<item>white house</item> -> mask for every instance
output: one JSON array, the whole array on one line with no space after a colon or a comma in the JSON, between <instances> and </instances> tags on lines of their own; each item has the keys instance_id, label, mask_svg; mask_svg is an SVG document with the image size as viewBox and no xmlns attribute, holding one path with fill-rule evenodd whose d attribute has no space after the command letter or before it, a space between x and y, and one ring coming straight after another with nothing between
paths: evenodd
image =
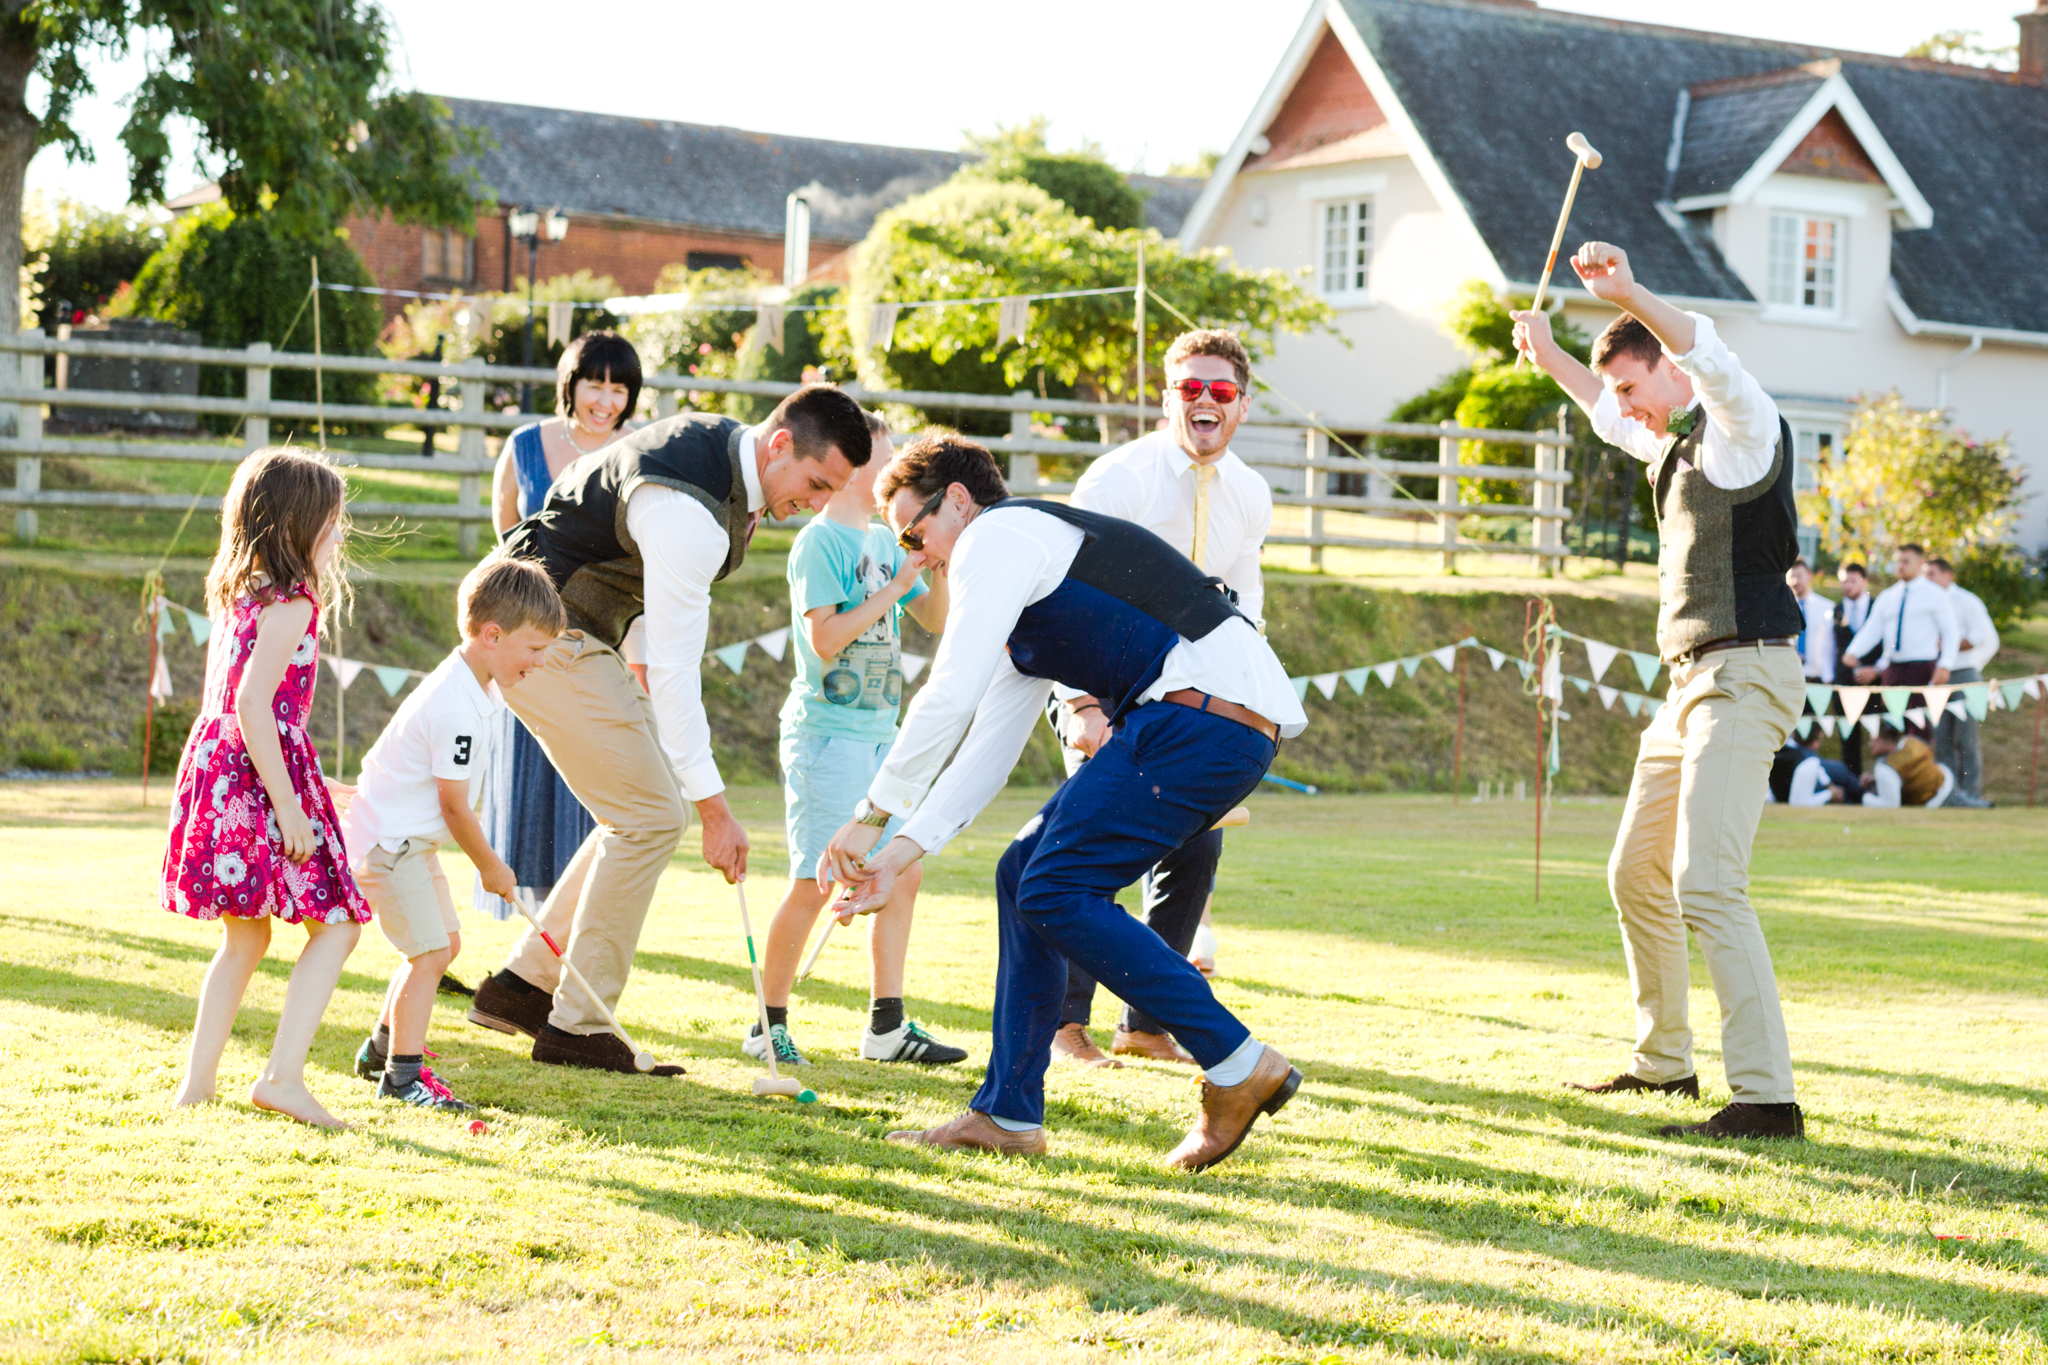
<instances>
[{"instance_id":1,"label":"white house","mask_svg":"<svg viewBox=\"0 0 2048 1365\"><path fill-rule=\"evenodd\" d=\"M1957 423L1978 436L2010 435L2016 456L2042 486L2048 457L2048 0L2023 17L2020 71L2012 74L1551 12L1528 0L1315 0L1285 57L1182 227L1188 246L1227 246L1243 266L1310 271L1350 340L1285 337L1260 374L1280 396L1333 422L1383 420L1391 408L1467 361L1440 331L1445 305L1466 280L1482 279L1500 291L1533 292L1574 163L1565 136L1581 130L1606 159L1581 185L1565 248L1595 237L1623 245L1645 284L1709 316L1781 403L1805 459L1838 442L1856 395L1896 389L1913 406L1946 406ZM1613 314L1582 291L1561 261L1549 289L1589 333ZM2048 540L2048 497L2028 502L2019 537L2031 549Z\"/></svg>"}]
</instances>

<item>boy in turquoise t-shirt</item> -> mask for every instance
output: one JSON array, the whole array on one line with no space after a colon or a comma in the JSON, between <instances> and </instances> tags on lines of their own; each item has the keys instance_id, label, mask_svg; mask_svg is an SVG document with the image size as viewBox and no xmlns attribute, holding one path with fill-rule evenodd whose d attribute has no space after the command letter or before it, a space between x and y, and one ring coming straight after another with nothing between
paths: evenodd
<instances>
[{"instance_id":1,"label":"boy in turquoise t-shirt","mask_svg":"<svg viewBox=\"0 0 2048 1365\"><path fill-rule=\"evenodd\" d=\"M763 1060L772 1044L779 1065L806 1064L787 1028L788 1003L802 952L829 894L818 891L815 870L832 835L855 813L894 739L903 683L899 622L904 609L931 632L943 629L948 595L942 573L928 590L919 580L921 557L906 555L886 526L871 523L875 478L893 454L885 424L872 418L876 444L869 460L797 536L787 560L797 672L781 714L780 754L785 784L790 885L767 932L762 965L770 1033L764 1040L756 1022L742 1040L746 1054ZM859 1045L862 1058L888 1062L950 1063L965 1060L965 1051L938 1041L903 1015L903 972L919 879L900 877L890 902L873 916L870 932L871 1016Z\"/></svg>"}]
</instances>

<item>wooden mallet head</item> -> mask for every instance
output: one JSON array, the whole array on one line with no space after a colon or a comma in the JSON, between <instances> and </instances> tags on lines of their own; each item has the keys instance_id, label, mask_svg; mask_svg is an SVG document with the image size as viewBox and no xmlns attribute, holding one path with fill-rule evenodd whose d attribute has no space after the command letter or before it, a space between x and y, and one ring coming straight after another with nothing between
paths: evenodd
<instances>
[{"instance_id":1,"label":"wooden mallet head","mask_svg":"<svg viewBox=\"0 0 2048 1365\"><path fill-rule=\"evenodd\" d=\"M1582 133L1574 131L1567 137L1567 147L1574 152L1580 162L1588 169L1599 169L1603 159L1600 153L1593 148Z\"/></svg>"}]
</instances>

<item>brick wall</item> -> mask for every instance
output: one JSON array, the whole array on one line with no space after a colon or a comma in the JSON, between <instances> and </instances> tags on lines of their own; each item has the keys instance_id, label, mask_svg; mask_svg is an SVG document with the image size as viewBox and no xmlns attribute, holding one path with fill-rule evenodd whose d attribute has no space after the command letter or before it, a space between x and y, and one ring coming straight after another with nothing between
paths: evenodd
<instances>
[{"instance_id":1,"label":"brick wall","mask_svg":"<svg viewBox=\"0 0 2048 1365\"><path fill-rule=\"evenodd\" d=\"M1246 162L1244 170L1261 169L1388 123L1337 36L1326 28L1316 49L1273 120L1264 131L1270 150Z\"/></svg>"},{"instance_id":2,"label":"brick wall","mask_svg":"<svg viewBox=\"0 0 2048 1365\"><path fill-rule=\"evenodd\" d=\"M1778 173L1800 175L1872 184L1883 184L1882 176L1838 110L1830 110L1816 125L1778 168Z\"/></svg>"}]
</instances>

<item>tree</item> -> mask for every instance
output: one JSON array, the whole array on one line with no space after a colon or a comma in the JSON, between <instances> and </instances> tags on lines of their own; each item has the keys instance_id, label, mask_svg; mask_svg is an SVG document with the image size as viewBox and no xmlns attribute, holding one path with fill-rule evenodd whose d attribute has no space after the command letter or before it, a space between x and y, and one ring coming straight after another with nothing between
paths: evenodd
<instances>
[{"instance_id":1,"label":"tree","mask_svg":"<svg viewBox=\"0 0 2048 1365\"><path fill-rule=\"evenodd\" d=\"M1126 175L1109 164L1092 144L1070 153L1053 153L1045 143L1048 120L1043 114L1015 128L999 128L994 135L968 138L969 150L981 153L985 159L968 169L972 177L1036 185L1080 216L1105 229L1128 229L1143 226L1145 195L1133 186Z\"/></svg>"},{"instance_id":2,"label":"tree","mask_svg":"<svg viewBox=\"0 0 2048 1365\"><path fill-rule=\"evenodd\" d=\"M1255 361L1269 352L1276 331L1334 330L1332 310L1281 272L1233 270L1222 251L1187 252L1149 229L1107 230L1076 214L1035 185L987 181L970 170L881 214L856 253L843 323L850 337L866 337L872 307L877 301L911 302L1130 287L1136 280L1138 243L1144 242L1148 283L1156 295L1203 325L1238 331ZM1021 387L1104 398L1128 397L1134 391L1135 328L1130 292L1032 301L1026 339L999 342L995 304L903 309L888 350L878 336L854 350L861 380L867 386L1001 394ZM1154 302L1147 310L1148 393L1157 394L1157 357L1185 324Z\"/></svg>"},{"instance_id":3,"label":"tree","mask_svg":"<svg viewBox=\"0 0 2048 1365\"><path fill-rule=\"evenodd\" d=\"M169 124L183 118L196 127L203 154L220 165L219 183L230 210L243 219L268 211L285 237L317 243L351 212L386 210L402 221L472 229L475 180L459 159L477 143L449 122L444 108L426 95L390 88L390 36L382 8L368 0L160 0L0 0L0 279L20 271L23 179L29 160L43 146L62 146L72 161L91 161L96 154L68 120L78 101L94 92L89 67L94 57L143 52L147 67L121 136L129 161L132 202L161 201L170 160ZM13 291L0 291L0 329L10 334L20 325ZM28 106L32 80L47 92L40 114Z\"/></svg>"},{"instance_id":4,"label":"tree","mask_svg":"<svg viewBox=\"0 0 2048 1365\"><path fill-rule=\"evenodd\" d=\"M524 366L528 317L525 277L514 277L512 292L426 300L411 305L385 329L381 342L382 354L398 359L438 356L453 363L479 357L493 366ZM533 289L534 366L555 367L568 343L548 340L546 303L565 302L590 306L621 293L614 277L595 275L588 268L538 281ZM452 393L453 382L387 375L384 396L387 401L424 405L432 393ZM571 310L569 339L591 331L620 328L621 317L601 307L578 306ZM523 387L517 383L492 381L486 390L486 406L517 412ZM557 396L553 383L535 383L528 388L528 412L553 413ZM484 313L483 327L476 331L459 319L472 308Z\"/></svg>"},{"instance_id":5,"label":"tree","mask_svg":"<svg viewBox=\"0 0 2048 1365\"><path fill-rule=\"evenodd\" d=\"M1907 49L1902 55L1907 57L1988 68L2010 70L2016 64L2017 50L2015 45L1987 46L1981 40L1983 35L1977 30L1948 30L1937 33Z\"/></svg>"},{"instance_id":6,"label":"tree","mask_svg":"<svg viewBox=\"0 0 2048 1365\"><path fill-rule=\"evenodd\" d=\"M132 212L107 211L64 199L50 212L30 212L25 216L24 249L30 260L26 274L30 277L29 304L35 311L35 324L51 331L58 323L74 321L72 314L102 309L124 284L130 283L166 239L163 225ZM59 316L59 309L68 305L72 313Z\"/></svg>"},{"instance_id":7,"label":"tree","mask_svg":"<svg viewBox=\"0 0 2048 1365\"><path fill-rule=\"evenodd\" d=\"M2006 439L1979 442L1951 428L1941 409L1913 410L1895 392L1861 400L1847 432L1842 455L1817 462L1815 487L1798 495L1802 519L1821 528L1821 547L1837 557L1881 566L1899 545L1913 541L1931 553L1961 560L1973 551L2001 544L2015 520L2023 474L2011 461Z\"/></svg>"}]
</instances>

